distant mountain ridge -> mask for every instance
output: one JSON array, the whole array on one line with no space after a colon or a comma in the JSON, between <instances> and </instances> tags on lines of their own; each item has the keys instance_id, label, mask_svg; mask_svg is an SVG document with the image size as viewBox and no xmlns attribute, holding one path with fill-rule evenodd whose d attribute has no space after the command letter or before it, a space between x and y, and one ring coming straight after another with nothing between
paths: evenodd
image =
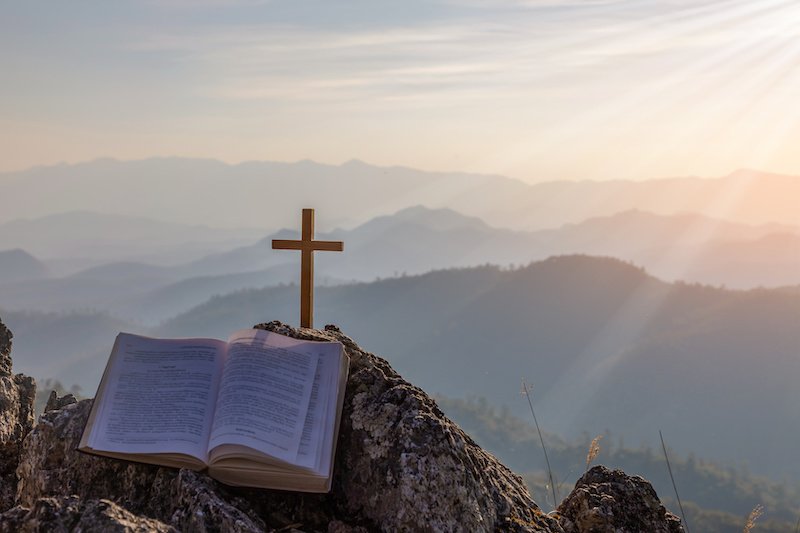
<instances>
[{"instance_id":1,"label":"distant mountain ridge","mask_svg":"<svg viewBox=\"0 0 800 533\"><path fill-rule=\"evenodd\" d=\"M425 198L441 204L470 191L499 189L523 190L527 185L509 178L463 173L430 173L402 167L375 167L354 160L335 167L304 160L296 163L250 162L232 165L212 160L173 158L153 158L126 162L104 159L79 164L36 168L21 172L0 174L0 196L16 198L15 206L0 215L7 219L48 215L53 211L35 191L47 190L63 204L82 210L106 212L111 205L118 214L149 217L187 224L201 223L218 227L284 227L296 224L299 209L310 204L326 214L319 222L329 227L351 226L381 215L420 203Z\"/></svg>"},{"instance_id":2,"label":"distant mountain ridge","mask_svg":"<svg viewBox=\"0 0 800 533\"><path fill-rule=\"evenodd\" d=\"M58 212L38 218L19 218L0 224L0 250L10 248L22 248L33 255L54 262L56 271L71 273L79 269L113 261L137 260L163 264L181 262L216 251L253 242L264 231L244 228L230 230L218 229L200 225L190 225L171 223L143 217L83 211Z\"/></svg>"},{"instance_id":3,"label":"distant mountain ridge","mask_svg":"<svg viewBox=\"0 0 800 533\"><path fill-rule=\"evenodd\" d=\"M453 397L484 396L495 405L506 405L522 417L526 407L516 393L521 376L533 383L537 412L547 428L571 438L610 431L632 443L656 443L658 429L664 430L677 450L739 463L744 460L759 474L800 476L800 471L790 459L800 436L800 392L795 382L800 372L800 291L784 289L737 291L683 283L666 283L633 266L614 259L564 255L512 270L489 266L447 270L368 283L317 288L315 324L336 323L345 333L358 337L365 348L384 354L394 366L430 391ZM62 315L3 312L3 317L26 337L17 346L20 370L92 390L99 378L114 336L119 329L156 336L223 338L236 329L273 318L296 324L298 313L298 290L295 285L241 291L215 298L153 329L100 314L82 313ZM58 369L57 375L44 376L28 367ZM62 357L48 363L41 360L41 354L57 353Z\"/></svg>"},{"instance_id":4,"label":"distant mountain ridge","mask_svg":"<svg viewBox=\"0 0 800 533\"><path fill-rule=\"evenodd\" d=\"M0 250L0 284L9 283L39 279L47 276L48 272L47 267L40 261L25 251L19 248L10 250Z\"/></svg>"},{"instance_id":5,"label":"distant mountain ridge","mask_svg":"<svg viewBox=\"0 0 800 533\"><path fill-rule=\"evenodd\" d=\"M451 208L466 215L479 217L493 226L527 230L537 230L636 208L667 216L686 211L749 224L769 223L800 224L800 213L793 200L800 196L800 178L742 169L722 178L672 178L643 181L591 181L527 183L501 176L451 172L428 172L402 167L380 167L353 160L342 165L325 165L307 161L293 163L253 162L231 165L212 160L169 158L155 158L135 161L98 160L80 164L40 167L20 172L0 174L0 196L16 199L0 216L9 219L53 214L58 209L41 198L37 191L46 190L63 205L82 210L105 212L111 209L120 214L156 218L187 224L201 223L218 227L289 227L297 218L299 209L311 205L324 212L323 229L354 226L375 217L415 205Z\"/></svg>"},{"instance_id":6,"label":"distant mountain ridge","mask_svg":"<svg viewBox=\"0 0 800 533\"><path fill-rule=\"evenodd\" d=\"M523 232L491 227L475 217L468 217L448 209L431 209L416 205L388 216L378 217L353 229L319 233L316 238L345 241L345 254L317 253L317 285L323 285L426 273L431 270L487 264L522 265L554 255L579 253L615 257L641 265L660 278L743 288L762 286L800 285L800 231L790 226L746 226L692 214L665 216L639 211L629 211L551 230ZM292 252L272 250L272 238L298 238L298 231L285 229L251 244L216 253L180 265L160 266L128 261L99 265L59 279L21 280L0 285L0 301L6 308L51 311L92 308L111 312L116 315L153 324L207 301L210 297L244 289L296 282L298 278L297 259Z\"/></svg>"},{"instance_id":7,"label":"distant mountain ridge","mask_svg":"<svg viewBox=\"0 0 800 533\"><path fill-rule=\"evenodd\" d=\"M729 461L746 461L760 474L800 476L800 472L789 459L800 436L800 390L793 384L800 372L800 293L781 290L735 291L681 283L667 284L630 265L612 259L568 256L556 257L511 272L492 267L439 271L419 276L317 290L317 324L333 323L362 340L364 347L385 353L394 367L411 376L425 389L453 397L482 396L523 416L526 408L517 393L520 376L534 383L534 400L548 429L578 438L583 430L595 435L608 429L634 443L648 442L655 446L659 428L669 435L671 447ZM164 324L158 333L171 336L218 335L258 316L296 322L296 288L285 287L240 292L213 300ZM747 425L749 435L742 435L742 425Z\"/></svg>"}]
</instances>

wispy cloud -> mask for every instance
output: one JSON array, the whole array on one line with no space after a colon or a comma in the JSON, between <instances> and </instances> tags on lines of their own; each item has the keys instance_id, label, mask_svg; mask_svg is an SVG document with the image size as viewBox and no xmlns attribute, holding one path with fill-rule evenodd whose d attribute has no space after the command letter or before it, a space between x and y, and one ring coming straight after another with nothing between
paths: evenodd
<instances>
[{"instance_id":1,"label":"wispy cloud","mask_svg":"<svg viewBox=\"0 0 800 533\"><path fill-rule=\"evenodd\" d=\"M17 72L20 64L37 66L10 78L0 89L11 114L24 122L47 115L84 128L92 121L104 127L121 119L146 131L159 124L196 134L219 135L221 127L234 132L239 147L243 135L289 138L294 131L307 142L308 125L326 124L330 131L362 131L379 122L395 139L407 139L408 153L433 154L428 137L448 138L453 153L486 154L475 169L521 173L520 168L588 168L604 175L612 165L658 175L646 169L677 160L719 160L745 152L761 161L778 152L785 154L796 129L789 122L800 85L795 67L800 60L800 7L792 0L662 0L426 0L354 2L231 0L116 2L114 11L100 4L84 13L64 8L45 20L31 9L0 19L0 67ZM693 148L712 136L725 136L727 151L703 145L704 154ZM47 47L31 37L31 27L46 22ZM620 155L635 145L642 156L641 168ZM360 141L357 151L341 156L370 158ZM343 142L340 136L326 144L320 135L319 146ZM755 162L742 160L730 166L755 166ZM46 89L56 84L62 89L56 94Z\"/></svg>"}]
</instances>

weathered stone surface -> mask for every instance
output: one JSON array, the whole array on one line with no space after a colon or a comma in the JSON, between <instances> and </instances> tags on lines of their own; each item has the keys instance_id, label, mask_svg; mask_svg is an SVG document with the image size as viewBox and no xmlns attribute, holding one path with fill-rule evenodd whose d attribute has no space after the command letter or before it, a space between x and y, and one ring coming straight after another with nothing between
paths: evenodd
<instances>
[{"instance_id":1,"label":"weathered stone surface","mask_svg":"<svg viewBox=\"0 0 800 533\"><path fill-rule=\"evenodd\" d=\"M51 391L44 409L44 412L55 410L59 410L67 405L77 403L77 399L73 396L75 395L69 393L64 395L63 397L59 397L55 390L51 390Z\"/></svg>"},{"instance_id":2,"label":"weathered stone surface","mask_svg":"<svg viewBox=\"0 0 800 533\"><path fill-rule=\"evenodd\" d=\"M638 476L629 476L620 470L610 470L603 466L595 466L579 479L573 492L558 506L559 520L566 533L636 533L640 532L661 533L680 533L684 531L679 519L666 511L650 483Z\"/></svg>"},{"instance_id":3,"label":"weathered stone surface","mask_svg":"<svg viewBox=\"0 0 800 533\"><path fill-rule=\"evenodd\" d=\"M20 374L12 376L11 341L13 335L0 320L0 513L14 505L14 497L17 482L15 472L22 442L33 426L33 405L35 394L35 384L32 378Z\"/></svg>"},{"instance_id":4,"label":"weathered stone surface","mask_svg":"<svg viewBox=\"0 0 800 533\"><path fill-rule=\"evenodd\" d=\"M309 494L227 487L200 473L108 459L75 451L93 402L54 397L34 430L26 438L18 461L16 507L0 515L3 522L22 530L138 531L142 527L157 531L171 530L204 532L311 531L334 533L365 533L369 531L506 531L559 533L625 531L681 532L680 525L664 511L648 482L596 467L587 473L559 509L561 515L542 513L519 478L478 446L439 410L434 401L419 389L404 381L384 360L366 352L332 325L324 331L296 330L275 321L258 327L301 338L341 341L351 360L331 494Z\"/></svg>"},{"instance_id":5,"label":"weathered stone surface","mask_svg":"<svg viewBox=\"0 0 800 533\"><path fill-rule=\"evenodd\" d=\"M457 426L444 416L433 400L421 390L403 380L385 360L363 350L334 326L327 326L324 331L296 330L274 322L255 326L288 335L315 340L335 340L342 342L350 359L350 375L343 413L332 497L339 511L384 530L483 531L501 530L558 531L559 525L540 511L521 479L481 448Z\"/></svg>"},{"instance_id":6,"label":"weathered stone surface","mask_svg":"<svg viewBox=\"0 0 800 533\"><path fill-rule=\"evenodd\" d=\"M82 500L75 496L58 498L44 498L37 500L31 509L16 507L0 515L0 533L21 533L46 532L59 533L80 532L136 533L152 533L170 532L175 533L175 529L159 521L137 516L108 500Z\"/></svg>"},{"instance_id":7,"label":"weathered stone surface","mask_svg":"<svg viewBox=\"0 0 800 533\"><path fill-rule=\"evenodd\" d=\"M12 372L12 361L10 356L11 352L13 335L11 331L0 321L0 376L10 376Z\"/></svg>"},{"instance_id":8,"label":"weathered stone surface","mask_svg":"<svg viewBox=\"0 0 800 533\"><path fill-rule=\"evenodd\" d=\"M43 414L34 430L25 441L17 473L20 480L17 495L17 503L25 507L33 507L36 501L42 498L73 494L83 499L109 499L134 513L160 520L182 530L203 531L264 531L265 525L260 519L248 517L244 512L224 499L224 488L206 476L192 471L171 469L98 457L78 452L77 447L93 400L84 400Z\"/></svg>"},{"instance_id":9,"label":"weathered stone surface","mask_svg":"<svg viewBox=\"0 0 800 533\"><path fill-rule=\"evenodd\" d=\"M561 531L556 521L540 512L520 478L487 453L444 416L430 397L398 376L384 360L367 353L333 327L326 331L294 330L276 322L258 326L309 339L341 341L352 361L341 427L332 493L320 495L231 488L220 484L202 474L118 461L80 453L75 450L91 407L89 399L43 414L37 427L26 439L18 470L20 480L17 503L30 508L41 498L74 494L84 499L108 499L135 513L162 521L179 529L237 531L254 531L291 527L313 531L405 530L454 531L516 530L521 531Z\"/></svg>"}]
</instances>

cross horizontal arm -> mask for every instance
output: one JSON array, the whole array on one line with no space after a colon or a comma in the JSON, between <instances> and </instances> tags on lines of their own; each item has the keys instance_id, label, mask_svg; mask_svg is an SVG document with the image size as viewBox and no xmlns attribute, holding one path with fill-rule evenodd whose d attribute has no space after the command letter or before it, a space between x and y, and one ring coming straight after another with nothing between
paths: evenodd
<instances>
[{"instance_id":1,"label":"cross horizontal arm","mask_svg":"<svg viewBox=\"0 0 800 533\"><path fill-rule=\"evenodd\" d=\"M325 251L343 251L343 242L339 241L312 241L311 243L312 249L316 250Z\"/></svg>"},{"instance_id":2,"label":"cross horizontal arm","mask_svg":"<svg viewBox=\"0 0 800 533\"><path fill-rule=\"evenodd\" d=\"M336 251L343 251L343 242L337 241L309 241L287 240L274 239L272 242L272 249L279 249L302 250Z\"/></svg>"}]
</instances>

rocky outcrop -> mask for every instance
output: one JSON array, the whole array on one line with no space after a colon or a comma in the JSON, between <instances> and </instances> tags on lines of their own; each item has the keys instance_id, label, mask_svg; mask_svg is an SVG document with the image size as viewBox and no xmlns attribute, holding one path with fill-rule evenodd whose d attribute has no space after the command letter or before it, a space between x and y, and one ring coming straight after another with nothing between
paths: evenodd
<instances>
[{"instance_id":1,"label":"rocky outcrop","mask_svg":"<svg viewBox=\"0 0 800 533\"><path fill-rule=\"evenodd\" d=\"M60 397L55 390L52 390L49 396L44 409L45 412L62 409L64 407L71 404L77 403L77 400L71 392Z\"/></svg>"},{"instance_id":2,"label":"rocky outcrop","mask_svg":"<svg viewBox=\"0 0 800 533\"><path fill-rule=\"evenodd\" d=\"M83 499L108 499L135 513L161 521L179 529L203 531L260 531L291 526L314 531L352 531L359 527L374 530L490 531L495 530L558 531L557 522L540 511L520 478L479 447L438 409L434 401L419 389L403 380L384 360L366 352L335 328L320 331L291 329L277 322L258 326L307 339L342 341L351 360L350 372L337 452L335 475L331 494L308 495L274 491L235 489L220 484L201 474L107 459L75 451L91 407L89 399L44 413L37 427L26 440L18 469L20 480L17 503L31 509L42 499L74 494Z\"/></svg>"},{"instance_id":3,"label":"rocky outcrop","mask_svg":"<svg viewBox=\"0 0 800 533\"><path fill-rule=\"evenodd\" d=\"M363 350L332 325L322 331L293 329L275 322L257 326L300 338L342 341L351 363L339 438L332 492L328 494L309 494L227 487L200 473L102 458L75 451L93 401L52 398L34 430L26 438L18 459L15 507L0 514L0 531L311 531L338 533L378 531L514 531L561 533L579 531L681 531L656 527L624 529L666 517L655 512L640 518L625 515L661 506L650 487L649 491L634 478L594 469L584 476L586 497L570 495L557 513L545 514L537 506L519 477L507 469L444 416L430 396L402 379L384 360ZM601 515L609 510L600 504L610 504L615 529L599 529L605 522L586 519L596 507Z\"/></svg>"},{"instance_id":4,"label":"rocky outcrop","mask_svg":"<svg viewBox=\"0 0 800 533\"><path fill-rule=\"evenodd\" d=\"M0 533L51 532L55 533L80 532L132 533L158 533L167 532L176 533L175 529L159 521L137 516L109 500L82 500L75 496L56 498L43 498L36 501L32 508L17 507L3 514L0 523Z\"/></svg>"},{"instance_id":5,"label":"rocky outcrop","mask_svg":"<svg viewBox=\"0 0 800 533\"><path fill-rule=\"evenodd\" d=\"M10 354L11 354L13 334L0 319L0 376L8 376L12 374L12 360Z\"/></svg>"},{"instance_id":6,"label":"rocky outcrop","mask_svg":"<svg viewBox=\"0 0 800 533\"><path fill-rule=\"evenodd\" d=\"M14 505L14 497L17 485L15 472L23 440L30 431L34 423L33 406L35 394L35 384L32 378L18 374L13 376L11 354L13 335L0 320L0 512Z\"/></svg>"},{"instance_id":7,"label":"rocky outcrop","mask_svg":"<svg viewBox=\"0 0 800 533\"><path fill-rule=\"evenodd\" d=\"M630 476L619 470L610 470L603 466L595 466L579 479L573 491L558 507L559 521L566 533L590 532L595 533L642 532L657 533L682 533L683 529L679 518L666 511L650 483L638 476Z\"/></svg>"}]
</instances>

